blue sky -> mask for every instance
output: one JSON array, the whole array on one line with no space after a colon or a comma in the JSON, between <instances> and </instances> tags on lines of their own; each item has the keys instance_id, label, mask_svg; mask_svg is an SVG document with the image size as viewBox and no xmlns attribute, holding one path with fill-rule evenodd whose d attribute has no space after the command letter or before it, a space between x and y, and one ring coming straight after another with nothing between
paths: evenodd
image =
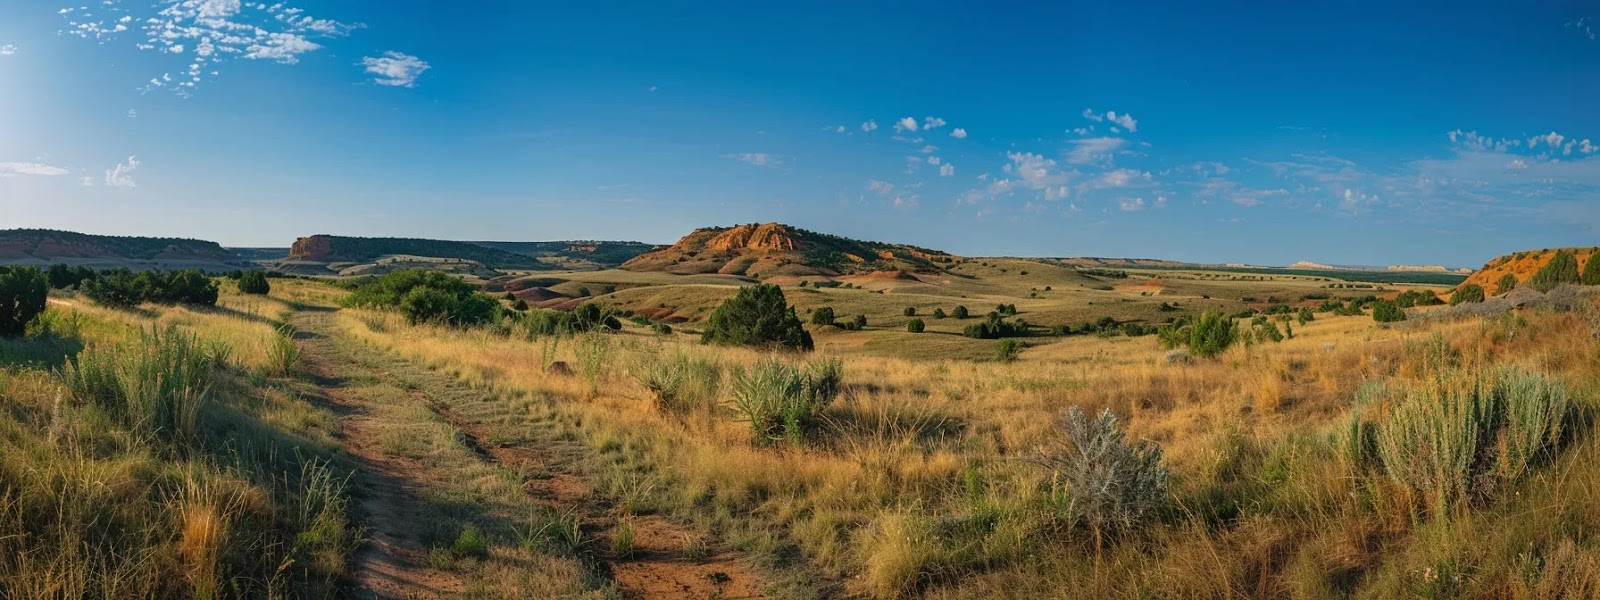
<instances>
[{"instance_id":1,"label":"blue sky","mask_svg":"<svg viewBox=\"0 0 1600 600\"><path fill-rule=\"evenodd\" d=\"M516 240L592 238L670 242L693 227L773 220L860 238L913 243L968 255L1139 256L1214 262L1477 265L1505 251L1600 242L1600 3L1306 3L900 3L896 4L626 3L179 0L14 0L0 4L0 227L46 227L122 235L181 235L241 246L281 246L310 233Z\"/></svg>"}]
</instances>

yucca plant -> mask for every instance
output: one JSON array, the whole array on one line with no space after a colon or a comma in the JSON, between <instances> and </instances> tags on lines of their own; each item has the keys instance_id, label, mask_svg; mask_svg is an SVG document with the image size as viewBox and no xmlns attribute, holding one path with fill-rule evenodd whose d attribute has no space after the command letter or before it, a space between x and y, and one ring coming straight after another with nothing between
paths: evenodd
<instances>
[{"instance_id":1,"label":"yucca plant","mask_svg":"<svg viewBox=\"0 0 1600 600\"><path fill-rule=\"evenodd\" d=\"M813 362L804 369L768 357L747 369L734 371L733 388L729 403L742 420L750 424L754 441L764 444L781 439L798 446L820 426L824 411L842 391L842 362L835 358L825 358Z\"/></svg>"},{"instance_id":2,"label":"yucca plant","mask_svg":"<svg viewBox=\"0 0 1600 600\"><path fill-rule=\"evenodd\" d=\"M647 353L633 369L633 375L636 380L650 395L657 409L664 413L677 413L686 412L687 406L682 403L683 397L681 392L684 385L687 360L681 353L663 359Z\"/></svg>"},{"instance_id":3,"label":"yucca plant","mask_svg":"<svg viewBox=\"0 0 1600 600\"><path fill-rule=\"evenodd\" d=\"M278 327L267 346L267 355L269 368L274 375L286 376L291 372L300 355L299 349L294 339L295 329L290 325L286 324Z\"/></svg>"}]
</instances>

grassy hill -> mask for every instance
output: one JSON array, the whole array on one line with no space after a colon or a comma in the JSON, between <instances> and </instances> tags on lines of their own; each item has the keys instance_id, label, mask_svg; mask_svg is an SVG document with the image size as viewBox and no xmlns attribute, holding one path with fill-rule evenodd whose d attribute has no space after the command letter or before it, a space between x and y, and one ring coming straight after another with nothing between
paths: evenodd
<instances>
[{"instance_id":1,"label":"grassy hill","mask_svg":"<svg viewBox=\"0 0 1600 600\"><path fill-rule=\"evenodd\" d=\"M956 258L946 253L907 245L864 241L810 231L776 223L767 223L697 229L670 247L641 255L623 264L622 269L637 271L655 271L682 274L722 273L762 279L777 276L834 275L888 271L939 272Z\"/></svg>"},{"instance_id":2,"label":"grassy hill","mask_svg":"<svg viewBox=\"0 0 1600 600\"><path fill-rule=\"evenodd\" d=\"M1546 265L1560 248L1543 249L1524 251L1498 257L1490 261L1463 282L1481 285L1491 294L1496 293L1499 280L1508 274L1515 276L1519 282L1526 282L1541 268ZM1564 248L1576 254L1581 269L1595 255L1600 252L1600 247L1584 247L1582 248Z\"/></svg>"},{"instance_id":3,"label":"grassy hill","mask_svg":"<svg viewBox=\"0 0 1600 600\"><path fill-rule=\"evenodd\" d=\"M231 253L215 242L182 238L104 236L65 231L38 229L16 229L0 231L0 259L14 260L30 258L48 262L63 259L86 259L113 258L143 260L178 259L224 261L231 258Z\"/></svg>"}]
</instances>

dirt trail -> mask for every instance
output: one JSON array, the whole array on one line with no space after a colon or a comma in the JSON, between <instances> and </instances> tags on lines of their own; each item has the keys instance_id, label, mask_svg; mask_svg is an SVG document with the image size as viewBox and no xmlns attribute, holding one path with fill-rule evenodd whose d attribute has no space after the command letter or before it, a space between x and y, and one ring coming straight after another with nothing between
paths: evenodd
<instances>
[{"instance_id":1,"label":"dirt trail","mask_svg":"<svg viewBox=\"0 0 1600 600\"><path fill-rule=\"evenodd\" d=\"M591 551L605 573L629 596L646 599L765 598L763 581L748 560L731 551L690 552L695 539L693 531L657 515L627 516L585 482L581 469L586 449L539 427L517 426L493 414L503 407L495 397L469 389L447 375L420 368L339 337L330 312L300 312L292 321L298 327L302 369L312 378L319 396L340 416L340 432L350 457L359 469L356 479L370 540L358 553L355 574L358 598L444 598L465 594L471 574L431 568L417 525L427 506L418 491L451 479L431 464L384 451L380 437L399 415L381 402L393 403L394 397L373 398L362 392L373 381L394 384L403 370L405 399L427 407L455 430L460 441L482 462L522 477L527 506L542 505L581 517L586 534L596 539ZM615 556L611 547L619 524L626 522L634 534L634 552L628 557Z\"/></svg>"}]
</instances>

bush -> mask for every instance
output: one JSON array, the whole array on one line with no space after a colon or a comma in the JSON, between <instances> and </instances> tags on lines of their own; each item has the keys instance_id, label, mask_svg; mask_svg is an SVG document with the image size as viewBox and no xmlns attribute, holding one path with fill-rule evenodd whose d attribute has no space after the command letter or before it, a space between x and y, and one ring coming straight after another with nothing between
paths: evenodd
<instances>
[{"instance_id":1,"label":"bush","mask_svg":"<svg viewBox=\"0 0 1600 600\"><path fill-rule=\"evenodd\" d=\"M1580 283L1583 285L1600 285L1600 259L1600 249L1591 253L1585 265L1580 277Z\"/></svg>"},{"instance_id":2,"label":"bush","mask_svg":"<svg viewBox=\"0 0 1600 600\"><path fill-rule=\"evenodd\" d=\"M917 312L916 308L912 306L907 306L903 311L903 316L910 317L916 316Z\"/></svg>"},{"instance_id":3,"label":"bush","mask_svg":"<svg viewBox=\"0 0 1600 600\"><path fill-rule=\"evenodd\" d=\"M196 269L176 272L146 271L135 274L125 268L106 272L82 285L85 295L98 304L116 308L130 308L144 302L163 304L185 304L214 306L218 298L218 287L215 281Z\"/></svg>"},{"instance_id":4,"label":"bush","mask_svg":"<svg viewBox=\"0 0 1600 600\"><path fill-rule=\"evenodd\" d=\"M1449 303L1452 307L1463 303L1476 303L1485 301L1485 289L1480 285L1468 283L1457 288L1452 294Z\"/></svg>"},{"instance_id":5,"label":"bush","mask_svg":"<svg viewBox=\"0 0 1600 600\"><path fill-rule=\"evenodd\" d=\"M1503 295L1515 290L1519 282L1514 274L1508 273L1500 278L1497 283L1495 295ZM1591 259L1591 265L1596 261Z\"/></svg>"},{"instance_id":6,"label":"bush","mask_svg":"<svg viewBox=\"0 0 1600 600\"><path fill-rule=\"evenodd\" d=\"M0 337L10 337L22 335L26 331L28 324L45 311L49 287L48 278L36 267L0 267Z\"/></svg>"},{"instance_id":7,"label":"bush","mask_svg":"<svg viewBox=\"0 0 1600 600\"><path fill-rule=\"evenodd\" d=\"M1395 302L1384 300L1379 300L1373 304L1373 311L1372 315L1375 322L1386 323L1405 321L1407 317L1403 309Z\"/></svg>"},{"instance_id":8,"label":"bush","mask_svg":"<svg viewBox=\"0 0 1600 600\"><path fill-rule=\"evenodd\" d=\"M967 307L963 306L956 306L952 312L952 316L957 319L964 319L969 318L969 311Z\"/></svg>"},{"instance_id":9,"label":"bush","mask_svg":"<svg viewBox=\"0 0 1600 600\"><path fill-rule=\"evenodd\" d=\"M1567 387L1550 377L1517 367L1501 367L1491 374L1451 372L1441 374L1436 381L1398 388L1403 397L1388 419L1377 426L1376 449L1385 473L1395 482L1427 495L1438 510L1490 495L1496 488L1520 478L1527 470L1550 457L1557 449L1571 412Z\"/></svg>"},{"instance_id":10,"label":"bush","mask_svg":"<svg viewBox=\"0 0 1600 600\"><path fill-rule=\"evenodd\" d=\"M1000 362L1009 363L1015 361L1026 346L1021 339L1009 338L1005 338L998 341L996 347L996 360Z\"/></svg>"},{"instance_id":11,"label":"bush","mask_svg":"<svg viewBox=\"0 0 1600 600\"><path fill-rule=\"evenodd\" d=\"M1200 316L1190 328L1187 344L1192 355L1206 358L1213 357L1224 351L1234 343L1238 336L1238 325L1229 317L1220 313L1208 311Z\"/></svg>"},{"instance_id":12,"label":"bush","mask_svg":"<svg viewBox=\"0 0 1600 600\"><path fill-rule=\"evenodd\" d=\"M270 284L264 271L246 271L240 277L238 283L238 289L242 294L265 295L270 292Z\"/></svg>"},{"instance_id":13,"label":"bush","mask_svg":"<svg viewBox=\"0 0 1600 600\"><path fill-rule=\"evenodd\" d=\"M702 339L703 343L724 345L775 346L798 350L808 351L813 348L813 340L803 327L793 308L788 305L782 291L777 285L758 284L740 289L736 295L717 308L709 318Z\"/></svg>"},{"instance_id":14,"label":"bush","mask_svg":"<svg viewBox=\"0 0 1600 600\"><path fill-rule=\"evenodd\" d=\"M851 323L851 330L862 330L866 328L868 324L867 317L863 314L858 314L853 319Z\"/></svg>"},{"instance_id":15,"label":"bush","mask_svg":"<svg viewBox=\"0 0 1600 600\"><path fill-rule=\"evenodd\" d=\"M1398 295L1395 302L1402 308L1409 308L1417 306L1425 306L1441 304L1442 302L1434 292L1425 290L1409 290Z\"/></svg>"},{"instance_id":16,"label":"bush","mask_svg":"<svg viewBox=\"0 0 1600 600\"><path fill-rule=\"evenodd\" d=\"M941 308L936 308L933 313L933 316L938 319L942 319L947 317L945 311Z\"/></svg>"},{"instance_id":17,"label":"bush","mask_svg":"<svg viewBox=\"0 0 1600 600\"><path fill-rule=\"evenodd\" d=\"M81 286L84 282L97 278L96 270L86 266L72 266L58 263L50 266L46 273L49 282L49 286L53 289L65 289L70 287Z\"/></svg>"},{"instance_id":18,"label":"bush","mask_svg":"<svg viewBox=\"0 0 1600 600\"><path fill-rule=\"evenodd\" d=\"M925 330L925 322L919 318L914 318L907 322L907 331L911 333L923 333Z\"/></svg>"},{"instance_id":19,"label":"bush","mask_svg":"<svg viewBox=\"0 0 1600 600\"><path fill-rule=\"evenodd\" d=\"M810 319L811 324L816 325L834 325L836 318L834 310L830 307L821 307L812 311Z\"/></svg>"},{"instance_id":20,"label":"bush","mask_svg":"<svg viewBox=\"0 0 1600 600\"><path fill-rule=\"evenodd\" d=\"M1537 290L1541 292L1547 292L1562 284L1577 284L1581 282L1576 258L1571 251L1564 250L1556 252L1549 262L1530 278L1529 283Z\"/></svg>"},{"instance_id":21,"label":"bush","mask_svg":"<svg viewBox=\"0 0 1600 600\"><path fill-rule=\"evenodd\" d=\"M760 361L747 369L734 371L729 403L742 420L751 426L753 441L764 446L780 439L798 446L820 427L824 411L837 397L842 389L842 362L834 358L825 358L810 363L804 369L769 358Z\"/></svg>"},{"instance_id":22,"label":"bush","mask_svg":"<svg viewBox=\"0 0 1600 600\"><path fill-rule=\"evenodd\" d=\"M978 339L997 339L1011 337L1018 337L1027 335L1027 322L1021 319L1014 322L1007 322L997 313L991 313L984 322L970 325L965 328L963 333L966 337Z\"/></svg>"},{"instance_id":23,"label":"bush","mask_svg":"<svg viewBox=\"0 0 1600 600\"><path fill-rule=\"evenodd\" d=\"M1103 545L1104 538L1134 529L1159 510L1166 503L1168 490L1168 470L1161 464L1162 454L1159 447L1144 443L1129 443L1117 426L1117 417L1108 409L1091 421L1079 407L1073 405L1059 422L1052 446L1036 460L1051 472L1050 488L1052 503L1060 516L1073 526L1087 528L1094 537L1097 550Z\"/></svg>"},{"instance_id":24,"label":"bush","mask_svg":"<svg viewBox=\"0 0 1600 600\"><path fill-rule=\"evenodd\" d=\"M458 278L436 271L400 270L357 284L355 292L345 299L348 306L398 310L412 323L435 323L456 326L480 325L496 320L501 312L499 301Z\"/></svg>"},{"instance_id":25,"label":"bush","mask_svg":"<svg viewBox=\"0 0 1600 600\"><path fill-rule=\"evenodd\" d=\"M1315 320L1315 315L1313 310L1309 307L1304 307L1300 309L1296 320L1303 326L1310 322Z\"/></svg>"}]
</instances>

